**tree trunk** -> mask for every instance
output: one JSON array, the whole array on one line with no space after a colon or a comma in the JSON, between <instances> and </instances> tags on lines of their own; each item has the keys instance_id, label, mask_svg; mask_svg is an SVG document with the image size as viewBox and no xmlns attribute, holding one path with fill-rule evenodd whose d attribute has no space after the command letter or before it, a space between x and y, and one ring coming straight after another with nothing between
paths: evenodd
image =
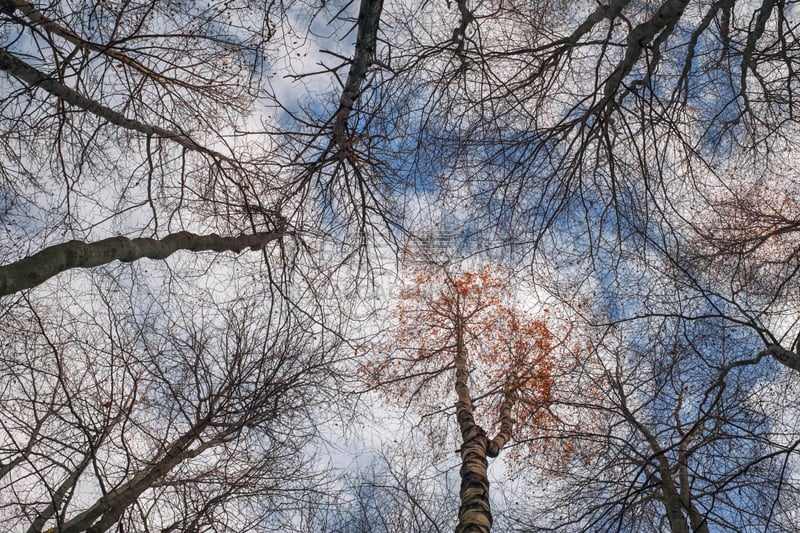
<instances>
[{"instance_id":1,"label":"tree trunk","mask_svg":"<svg viewBox=\"0 0 800 533\"><path fill-rule=\"evenodd\" d=\"M90 453L86 453L80 463L70 472L65 480L51 493L51 501L44 509L39 512L31 524L26 533L41 533L46 524L61 508L70 491L74 490L79 478L83 473L86 468L94 459Z\"/></svg>"},{"instance_id":2,"label":"tree trunk","mask_svg":"<svg viewBox=\"0 0 800 533\"><path fill-rule=\"evenodd\" d=\"M689 455L688 446L691 441L697 437L697 430L682 440L679 446L679 456L678 461L680 489L680 497L684 507L689 516L690 525L693 533L709 533L707 522L705 517L700 513L692 500L691 489L688 470L688 459Z\"/></svg>"},{"instance_id":3,"label":"tree trunk","mask_svg":"<svg viewBox=\"0 0 800 533\"><path fill-rule=\"evenodd\" d=\"M648 432L644 435L648 441L657 461L659 477L661 482L662 495L662 499L670 526L671 533L689 533L689 527L685 516L683 510L682 500L677 487L672 477L672 471L664 450L660 446L654 436Z\"/></svg>"},{"instance_id":4,"label":"tree trunk","mask_svg":"<svg viewBox=\"0 0 800 533\"><path fill-rule=\"evenodd\" d=\"M179 438L170 444L150 466L125 483L101 497L90 508L67 521L61 529L61 533L103 533L116 523L128 507L134 503L140 495L182 462L195 457L204 451L238 430L237 426L231 427L209 439L201 440L201 435L211 422L210 414L198 422ZM202 441L197 447L189 450L189 446L196 441Z\"/></svg>"},{"instance_id":5,"label":"tree trunk","mask_svg":"<svg viewBox=\"0 0 800 533\"><path fill-rule=\"evenodd\" d=\"M378 30L384 0L361 0L357 26L358 28L354 55L351 62L350 69L340 99L340 106L334 117L333 124L333 140L339 148L345 150L351 147L351 142L346 130L351 112L362 91L362 86L368 70L375 58Z\"/></svg>"},{"instance_id":6,"label":"tree trunk","mask_svg":"<svg viewBox=\"0 0 800 533\"><path fill-rule=\"evenodd\" d=\"M662 495L661 500L665 508L666 515L670 525L670 533L689 533L689 526L683 511L683 505L679 489L672 477L672 470L665 451L660 445L655 436L641 423L635 418L628 408L624 395L620 394L620 406L624 415L630 422L644 437L653 453L653 457L656 462L657 470L660 481Z\"/></svg>"},{"instance_id":7,"label":"tree trunk","mask_svg":"<svg viewBox=\"0 0 800 533\"><path fill-rule=\"evenodd\" d=\"M605 82L604 96L599 105L603 107L612 102L618 90L623 84L623 80L633 69L645 49L650 48L657 52L661 43L657 42L656 46L650 46L654 40L662 41L674 31L684 11L688 4L688 0L667 0L659 8L653 16L637 25L630 30L627 38L625 54Z\"/></svg>"},{"instance_id":8,"label":"tree trunk","mask_svg":"<svg viewBox=\"0 0 800 533\"><path fill-rule=\"evenodd\" d=\"M164 259L179 250L224 252L231 251L238 253L248 247L253 250L260 250L273 240L279 239L286 234L283 228L275 232L265 232L235 237L222 237L215 234L207 235L198 235L183 231L171 234L162 239L114 237L91 243L72 241L52 246L19 261L0 267L0 296L37 286L46 280L66 270L81 267L93 267L109 263L115 260L130 262L146 257L152 259Z\"/></svg>"},{"instance_id":9,"label":"tree trunk","mask_svg":"<svg viewBox=\"0 0 800 533\"><path fill-rule=\"evenodd\" d=\"M463 441L461 451L462 465L460 471L461 480L460 503L456 533L490 533L492 522L489 495L489 484L487 472L487 451L489 442L483 429L476 424L472 412L472 405L468 385L467 355L463 337L464 329L461 316L456 317L456 353L455 357L456 377L455 387L457 399L456 406L456 414Z\"/></svg>"}]
</instances>

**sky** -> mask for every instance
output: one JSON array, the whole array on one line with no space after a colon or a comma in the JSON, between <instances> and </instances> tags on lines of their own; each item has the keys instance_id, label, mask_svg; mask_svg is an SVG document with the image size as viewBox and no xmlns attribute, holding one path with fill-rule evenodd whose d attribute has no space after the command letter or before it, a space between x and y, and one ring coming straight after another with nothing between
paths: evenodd
<instances>
[{"instance_id":1,"label":"sky","mask_svg":"<svg viewBox=\"0 0 800 533\"><path fill-rule=\"evenodd\" d=\"M674 25L652 27L653 14L677 3L613 3L624 15L609 21L594 2L470 3L465 54L456 57L453 30L462 22L464 3L385 3L374 61L349 120L347 143L330 140L333 120L354 50L359 2L35 3L51 22L29 24L35 14L0 15L0 42L4 51L128 118L185 135L217 153L184 148L167 136L136 134L28 86L5 67L0 77L0 254L4 264L65 240L91 241L116 235L162 237L173 230L231 234L274 228L273 209L288 217L292 235L264 251L239 255L179 253L168 259L65 272L37 288L2 300L3 329L13 340L2 359L10 377L29 353L68 356L74 377L61 384L57 367L33 365L28 377L1 382L0 390L19 399L40 388L64 414L69 435L79 449L82 424L108 422L126 404L137 413L189 421L188 407L166 407L160 415L134 386L138 378L168 389L173 377L198 364L215 380L236 360L238 313L252 312L264 325L262 344L287 348L295 337L297 359L312 366L319 356L346 373L339 387L353 388L341 406L327 389L314 403L320 437L302 449L340 470L333 483L340 488L384 454L400 465L399 450L412 450L429 485L414 487L435 506L442 485L453 492L457 461L426 456L425 423L396 402L361 390L353 373L376 343L370 336L392 330L391 314L404 276L402 261L432 240L427 249L448 257L451 269L501 263L513 270L517 300L536 314L546 307L570 324L570 342L585 347L601 394L566 405L564 413L613 411L615 427L604 444L623 457L652 456L643 426L665 442L674 461L686 429L669 417L699 420L707 440L696 449L696 486L726 489L725 497L697 496L717 526L743 523L735 509L761 497L743 483L737 488L736 468L748 482L779 470L785 458L785 479L796 479L791 406L796 392L788 370L772 360L730 371L730 388L720 391L715 380L728 363L753 357L769 341L789 349L796 334L796 131L792 54L796 13L790 5L760 28L756 4L737 1L729 13L716 4L691 3ZM614 498L612 453L604 457L577 456L564 476L545 484L542 468L517 472L502 459L493 462L497 509L503 511L510 487L531 483L559 489L530 491L526 507L541 506L544 521L563 518L545 494L572 494L575 513L584 499ZM109 441L109 458L83 485L84 497L100 491L97 479L121 480L125 433L115 428ZM145 330L185 340L183 349L196 356L148 366L142 353L158 360L155 338L136 339ZM647 509L648 483L656 478L644 466L622 484ZM218 332L220 360L186 339L204 328ZM26 492L35 473L55 483L65 471L32 467L13 478ZM794 513L789 482L774 520L759 518L765 531ZM24 438L25 425L5 430L1 441L8 459ZM725 238L773 232L751 251L738 249ZM9 495L6 504L20 531L33 512ZM104 384L76 361L94 360L116 378ZM619 90L611 100L602 98L616 69L624 69ZM121 392L110 413L91 393ZM726 463L726 437L746 444ZM575 492L576 480L596 475L598 486ZM191 395L178 388L165 393L185 404ZM637 408L628 418L620 415L624 396ZM626 39L632 31L645 32L645 47ZM758 463L750 479L746 461L775 455ZM73 394L81 408L70 410L63 399ZM741 69L741 54L753 54L753 64ZM29 403L26 417L48 410Z\"/></svg>"}]
</instances>

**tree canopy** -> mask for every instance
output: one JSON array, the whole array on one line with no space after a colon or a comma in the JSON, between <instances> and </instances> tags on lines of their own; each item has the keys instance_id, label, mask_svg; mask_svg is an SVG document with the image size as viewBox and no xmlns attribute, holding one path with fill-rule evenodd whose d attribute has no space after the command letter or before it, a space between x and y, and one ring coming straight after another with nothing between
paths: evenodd
<instances>
[{"instance_id":1,"label":"tree canopy","mask_svg":"<svg viewBox=\"0 0 800 533\"><path fill-rule=\"evenodd\" d=\"M579 1L459 0L421 3L149 0L0 0L0 520L14 531L489 531L795 531L799 519L796 409L800 350L797 178L800 18L796 2L723 0Z\"/></svg>"}]
</instances>

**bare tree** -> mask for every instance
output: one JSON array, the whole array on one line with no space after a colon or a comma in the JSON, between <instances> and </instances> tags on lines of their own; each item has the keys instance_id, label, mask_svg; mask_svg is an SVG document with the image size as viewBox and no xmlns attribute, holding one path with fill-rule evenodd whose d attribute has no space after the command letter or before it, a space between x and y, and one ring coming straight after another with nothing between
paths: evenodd
<instances>
[{"instance_id":1,"label":"bare tree","mask_svg":"<svg viewBox=\"0 0 800 533\"><path fill-rule=\"evenodd\" d=\"M5 163L2 175L8 258L22 258L50 245L50 251L76 249L77 243L61 243L53 234L70 235L83 243L121 234L177 244L175 234L186 232L235 236L285 231L286 219L279 213L279 181L227 143L259 91L256 81L264 65L259 52L272 31L269 11L252 10L243 4L197 10L177 4L143 3L65 5L58 3L41 6L22 0L6 2L0 21L5 36L0 62L7 91L0 104L3 132L0 148ZM112 240L104 244L106 260L162 255L137 242L141 252L131 254L120 239L118 252L110 252ZM264 247L250 239L214 245L219 251ZM233 19L250 14L262 24L238 26ZM212 249L205 245L182 243L179 248ZM92 259L71 266L90 266L98 263ZM13 267L29 273L29 264ZM27 288L42 280L30 279Z\"/></svg>"},{"instance_id":2,"label":"bare tree","mask_svg":"<svg viewBox=\"0 0 800 533\"><path fill-rule=\"evenodd\" d=\"M710 322L687 327L681 320L652 320L647 330L638 322L633 330L622 326L607 329L585 361L592 366L590 375L603 378L592 396L574 395L568 406L582 417L599 420L592 432L583 431L569 436L579 449L570 463L556 468L536 462L541 470L527 478L548 484L549 490L539 497L550 503L531 513L508 509L505 517L522 530L662 530L691 532L749 529L791 531L798 496L785 474L800 439L795 429L776 422L773 385L754 386L754 381L770 376L770 369L744 364L732 352L746 354L734 328Z\"/></svg>"},{"instance_id":3,"label":"bare tree","mask_svg":"<svg viewBox=\"0 0 800 533\"><path fill-rule=\"evenodd\" d=\"M461 517L474 516L484 531L491 525L486 458L513 444L508 455L535 460L546 443L563 443L562 463L545 464L576 485L559 487L578 519L560 526L693 529L783 527L794 497L782 473L794 468L795 427L783 420L793 402L767 401L765 391L798 370L797 214L793 206L797 121L797 19L793 3L771 1L535 2L502 1L386 4L382 0L257 3L239 0L224 3L0 0L0 283L4 333L0 474L2 512L14 526L33 531L156 527L175 530L266 527L250 503L275 498L269 480L296 478L299 495L305 488L303 472L288 465L313 433L306 404L331 368L327 353L339 342L354 308L373 304L351 299L358 283L379 278L378 260L400 252L407 233L436 233L428 221L440 219L466 251L528 268L537 290L551 289L560 307L584 316L578 302L604 303L606 314L581 325L624 329L619 345L565 352L593 354L597 365L580 375L609 397L582 389L558 391L543 354L553 347L548 324L503 311L504 361L520 372L511 377L475 345L502 342L485 328L475 333L459 302L458 277L425 305L452 299L430 347L370 365L372 383L406 384L409 397L423 398L422 388L440 379L455 395L465 470ZM394 461L354 489L365 526L378 520L375 502L415 493ZM592 429L569 422L581 408L597 415ZM402 507L385 529L409 517L433 524ZM557 392L581 396L585 403L551 402ZM98 289L98 280L110 280L118 293ZM652 335L646 342L634 336L637 326ZM595 458L587 449L599 443L604 452ZM248 247L261 253L229 258ZM427 405L426 415L449 410ZM744 447L741 456L715 461Z\"/></svg>"},{"instance_id":4,"label":"bare tree","mask_svg":"<svg viewBox=\"0 0 800 533\"><path fill-rule=\"evenodd\" d=\"M58 318L45 302L32 303L25 314L18 308L15 321L4 325L7 344L4 350L2 453L4 502L2 515L9 527L39 532L52 528L58 531L106 531L116 524L126 530L195 531L223 526L235 530L269 530L279 505L298 506L308 492L325 486L314 475L316 467L303 452L304 445L315 435L314 419L333 377L329 365L333 346L316 327L291 313L285 304L254 301L219 309L194 297L181 302L171 299L168 316L159 312L157 307L142 315L140 305L131 305L123 315L123 294L101 290L99 299L83 301L84 308L73 309L71 320ZM24 325L27 338L11 332Z\"/></svg>"}]
</instances>

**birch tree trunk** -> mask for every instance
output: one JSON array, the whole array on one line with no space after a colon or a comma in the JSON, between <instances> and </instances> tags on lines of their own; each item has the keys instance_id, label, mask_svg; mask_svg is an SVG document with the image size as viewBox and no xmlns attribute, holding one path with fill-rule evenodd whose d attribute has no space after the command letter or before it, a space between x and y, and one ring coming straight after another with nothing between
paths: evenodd
<instances>
[{"instance_id":1,"label":"birch tree trunk","mask_svg":"<svg viewBox=\"0 0 800 533\"><path fill-rule=\"evenodd\" d=\"M492 520L489 496L489 484L487 472L488 463L487 456L488 440L484 430L475 423L468 384L467 354L464 339L464 326L462 317L456 316L456 349L455 360L456 374L455 389L457 398L456 405L456 414L463 441L461 449L462 465L460 471L461 480L460 497L460 506L456 533L487 533L491 530Z\"/></svg>"}]
</instances>

